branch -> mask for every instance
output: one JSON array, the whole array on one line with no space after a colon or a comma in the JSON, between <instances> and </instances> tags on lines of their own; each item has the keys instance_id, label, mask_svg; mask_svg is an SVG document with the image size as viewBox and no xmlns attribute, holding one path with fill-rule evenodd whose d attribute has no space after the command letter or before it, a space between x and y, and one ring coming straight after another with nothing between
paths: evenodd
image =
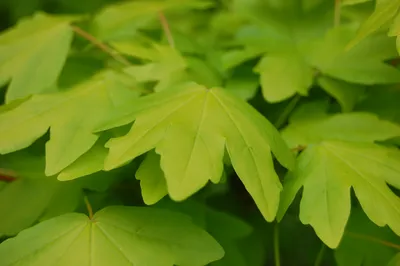
<instances>
[{"instance_id":1,"label":"branch","mask_svg":"<svg viewBox=\"0 0 400 266\"><path fill-rule=\"evenodd\" d=\"M131 66L131 63L119 53L115 50L104 43L89 33L78 27L74 25L71 25L72 28L74 32L90 42L104 52L108 54L112 57L117 61L126 66Z\"/></svg>"},{"instance_id":2,"label":"branch","mask_svg":"<svg viewBox=\"0 0 400 266\"><path fill-rule=\"evenodd\" d=\"M172 48L175 48L175 44L170 28L167 20L163 12L161 10L159 13L159 19L166 37L169 44Z\"/></svg>"},{"instance_id":3,"label":"branch","mask_svg":"<svg viewBox=\"0 0 400 266\"><path fill-rule=\"evenodd\" d=\"M15 181L17 179L16 174L12 172L5 169L1 169L0 167L0 182L5 182L9 183Z\"/></svg>"},{"instance_id":4,"label":"branch","mask_svg":"<svg viewBox=\"0 0 400 266\"><path fill-rule=\"evenodd\" d=\"M300 95L296 95L296 96L292 98L280 115L277 120L274 124L277 129L280 129L286 122L292 112L295 108L297 104L301 98Z\"/></svg>"},{"instance_id":5,"label":"branch","mask_svg":"<svg viewBox=\"0 0 400 266\"><path fill-rule=\"evenodd\" d=\"M338 27L340 25L341 13L341 0L333 0L335 1L334 12L334 27Z\"/></svg>"}]
</instances>

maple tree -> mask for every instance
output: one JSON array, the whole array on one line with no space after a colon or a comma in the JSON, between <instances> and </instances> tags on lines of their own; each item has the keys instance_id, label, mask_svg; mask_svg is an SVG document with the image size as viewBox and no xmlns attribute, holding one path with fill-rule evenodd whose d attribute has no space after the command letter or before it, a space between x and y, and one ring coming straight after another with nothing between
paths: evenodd
<instances>
[{"instance_id":1,"label":"maple tree","mask_svg":"<svg viewBox=\"0 0 400 266\"><path fill-rule=\"evenodd\" d=\"M0 160L0 266L23 265L190 265L241 266L285 265L400 266L400 75L399 61L400 43L400 0L131 0L127 1L109 0L56 0L51 6L46 0L24 1L5 0L0 3L0 27Z\"/></svg>"}]
</instances>

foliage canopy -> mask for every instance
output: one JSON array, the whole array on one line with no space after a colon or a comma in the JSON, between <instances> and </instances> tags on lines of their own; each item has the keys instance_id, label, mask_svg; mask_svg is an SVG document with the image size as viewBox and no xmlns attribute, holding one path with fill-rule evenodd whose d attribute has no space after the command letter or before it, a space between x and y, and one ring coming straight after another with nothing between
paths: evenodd
<instances>
[{"instance_id":1,"label":"foliage canopy","mask_svg":"<svg viewBox=\"0 0 400 266\"><path fill-rule=\"evenodd\" d=\"M400 0L217 0L91 0L21 1L5 0L0 3L1 25L4 29L0 34L0 266L23 265L151 265L158 266L189 265L240 266L285 265L391 266L400 265L400 68Z\"/></svg>"}]
</instances>

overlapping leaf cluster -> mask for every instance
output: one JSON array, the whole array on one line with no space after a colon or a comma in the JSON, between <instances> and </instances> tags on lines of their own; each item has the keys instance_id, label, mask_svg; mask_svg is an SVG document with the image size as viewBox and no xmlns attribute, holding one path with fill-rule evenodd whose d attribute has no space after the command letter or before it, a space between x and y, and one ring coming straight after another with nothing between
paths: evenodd
<instances>
[{"instance_id":1,"label":"overlapping leaf cluster","mask_svg":"<svg viewBox=\"0 0 400 266\"><path fill-rule=\"evenodd\" d=\"M0 244L0 265L207 265L262 265L264 258L256 259L239 241L258 239L260 248L265 244L257 231L276 219L280 222L291 215L298 216L302 224L309 224L324 244L335 250L337 265L396 265L399 255L385 249L377 255L369 254L369 245L351 252L353 228L366 224L365 233L396 241L400 235L400 151L399 70L397 63L396 41L384 32L375 32L394 18L389 35L398 37L400 1L341 1L305 0L266 1L252 0L213 1L201 0L152 0L120 2L101 8L92 17L57 15L38 12L0 34L0 85L4 85L4 104L0 106L0 214L0 236L11 237ZM246 211L255 205L262 225L235 209L232 215L209 208L209 203L221 198L230 206L241 198L232 191L236 175L252 202L245 206ZM377 226L392 229L383 232ZM242 216L246 222L234 216Z\"/></svg>"}]
</instances>

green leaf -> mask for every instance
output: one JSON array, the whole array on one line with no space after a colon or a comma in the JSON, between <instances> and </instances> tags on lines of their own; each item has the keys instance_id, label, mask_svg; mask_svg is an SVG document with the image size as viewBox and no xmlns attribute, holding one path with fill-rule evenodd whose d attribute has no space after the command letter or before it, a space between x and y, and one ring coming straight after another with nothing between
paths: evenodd
<instances>
[{"instance_id":1,"label":"green leaf","mask_svg":"<svg viewBox=\"0 0 400 266\"><path fill-rule=\"evenodd\" d=\"M153 151L150 151L146 156L136 173L136 179L140 180L140 183L143 199L146 205L152 205L156 203L164 197L168 193L167 186L163 171L160 167L160 156Z\"/></svg>"},{"instance_id":2,"label":"green leaf","mask_svg":"<svg viewBox=\"0 0 400 266\"><path fill-rule=\"evenodd\" d=\"M0 35L0 80L7 79L12 79L6 95L6 101L9 102L16 99L20 99L32 94L44 92L55 84L66 60L73 36L73 32L70 26L71 22L77 19L73 17L52 16L42 13L36 13L33 17L25 18L14 27L8 30Z\"/></svg>"},{"instance_id":3,"label":"green leaf","mask_svg":"<svg viewBox=\"0 0 400 266\"><path fill-rule=\"evenodd\" d=\"M296 169L285 178L285 184L283 192L279 217L285 212L302 186L304 187L300 208L300 218L303 224L310 224L322 241L331 248L337 247L344 232L345 226L350 214L350 188L352 187L363 209L371 220L379 226L388 225L396 234L400 235L400 198L393 193L387 184L400 188L400 168L398 163L400 159L400 151L370 143L361 143L341 141L324 141L317 145L310 146L299 156Z\"/></svg>"},{"instance_id":4,"label":"green leaf","mask_svg":"<svg viewBox=\"0 0 400 266\"><path fill-rule=\"evenodd\" d=\"M205 265L224 256L224 252L221 247L209 234L192 224L188 217L171 211L139 207L120 207L116 206L103 209L95 214L91 220L86 215L75 213L66 214L41 223L21 233L17 237L7 240L0 245L0 266L15 265L72 265L131 265L162 266L185 265Z\"/></svg>"},{"instance_id":5,"label":"green leaf","mask_svg":"<svg viewBox=\"0 0 400 266\"><path fill-rule=\"evenodd\" d=\"M396 266L400 264L400 253L399 253L394 257L393 258L389 263L387 266Z\"/></svg>"},{"instance_id":6,"label":"green leaf","mask_svg":"<svg viewBox=\"0 0 400 266\"><path fill-rule=\"evenodd\" d=\"M121 110L124 104L130 106L139 93L129 88L129 85L118 76L109 72L98 75L92 79L76 86L72 89L67 91L53 94L36 95L21 104L16 108L0 114L0 154L5 154L27 147L44 134L50 128L50 139L46 145L46 175L54 175L72 163L91 148L99 137L92 133L93 129L113 114L116 109Z\"/></svg>"},{"instance_id":7,"label":"green leaf","mask_svg":"<svg viewBox=\"0 0 400 266\"><path fill-rule=\"evenodd\" d=\"M158 12L174 9L179 9L183 7L190 8L206 8L213 5L213 1L203 0L170 0L166 1L154 0L123 2L111 5L101 10L94 18L92 26L96 36L103 40L120 40L129 39L136 33L138 29L142 28L148 25L156 19L158 15Z\"/></svg>"},{"instance_id":8,"label":"green leaf","mask_svg":"<svg viewBox=\"0 0 400 266\"><path fill-rule=\"evenodd\" d=\"M349 43L348 48L352 48L362 40L371 34L377 31L392 19L395 17L400 7L400 0L382 0L377 3L376 8L374 12L361 26L356 37Z\"/></svg>"},{"instance_id":9,"label":"green leaf","mask_svg":"<svg viewBox=\"0 0 400 266\"><path fill-rule=\"evenodd\" d=\"M353 211L346 228L346 232L340 245L335 251L334 255L337 262L338 266L366 266L387 265L389 261L394 257L397 252L393 247L400 244L398 236L394 234L387 228L378 228L375 224L371 223L362 211L356 208Z\"/></svg>"},{"instance_id":10,"label":"green leaf","mask_svg":"<svg viewBox=\"0 0 400 266\"><path fill-rule=\"evenodd\" d=\"M44 158L23 153L14 153L0 158L0 168L12 170L16 176L16 180L8 183L0 182L3 186L0 189L0 215L6 219L0 219L0 236L8 235L6 236L14 235L33 224L36 220L75 210L81 196L79 187L74 184L66 183L62 183L52 178L48 178L43 174L44 166ZM63 194L64 198L60 199Z\"/></svg>"},{"instance_id":11,"label":"green leaf","mask_svg":"<svg viewBox=\"0 0 400 266\"><path fill-rule=\"evenodd\" d=\"M103 170L104 166L104 162L107 155L108 151L104 146L105 143L99 142L101 143L96 144L88 151L71 164L65 168L58 174L57 179L61 181L65 181L72 180L77 178L86 176Z\"/></svg>"},{"instance_id":12,"label":"green leaf","mask_svg":"<svg viewBox=\"0 0 400 266\"><path fill-rule=\"evenodd\" d=\"M239 244L240 240L247 239L254 229L249 224L237 217L231 214L213 209L202 203L190 200L178 203L166 200L159 202L158 206L183 213L191 217L197 225L207 230L221 245L225 251L225 256L220 260L211 263L212 266L243 266L252 265L247 263L246 259L243 254L243 249Z\"/></svg>"},{"instance_id":13,"label":"green leaf","mask_svg":"<svg viewBox=\"0 0 400 266\"><path fill-rule=\"evenodd\" d=\"M256 95L257 91L259 85L258 76L250 71L246 71L247 69L239 67L239 68L235 69L231 77L226 81L225 88L228 91L232 94L244 100L248 100L252 98Z\"/></svg>"},{"instance_id":14,"label":"green leaf","mask_svg":"<svg viewBox=\"0 0 400 266\"><path fill-rule=\"evenodd\" d=\"M313 82L313 70L300 58L295 54L269 54L263 57L254 70L258 73L260 73L261 85L264 98L269 102L279 102L287 99L298 93L304 96L306 96Z\"/></svg>"},{"instance_id":15,"label":"green leaf","mask_svg":"<svg viewBox=\"0 0 400 266\"><path fill-rule=\"evenodd\" d=\"M337 100L341 106L343 112L348 112L352 110L359 99L360 99L364 92L364 87L359 85L347 83L342 81L337 80L326 77L320 77L317 81L320 87Z\"/></svg>"},{"instance_id":16,"label":"green leaf","mask_svg":"<svg viewBox=\"0 0 400 266\"><path fill-rule=\"evenodd\" d=\"M244 102L218 88L207 89L194 83L175 90L168 90L141 98L143 107L139 114L134 112L131 116L121 117L121 124L136 120L129 133L125 136L111 140L106 144L110 149L110 153L105 163L106 170L118 167L144 153L155 148L157 153L161 155L161 167L165 174L169 195L175 200L183 200L199 190L210 180L217 184L222 176L224 148L226 146L234 168L266 219L270 221L274 219L278 204L281 187L279 179L274 170L271 150L283 166L290 168L293 164L293 156L273 126L256 111ZM133 108L140 109L140 103ZM115 125L119 121L111 121Z\"/></svg>"},{"instance_id":17,"label":"green leaf","mask_svg":"<svg viewBox=\"0 0 400 266\"><path fill-rule=\"evenodd\" d=\"M301 145L306 147L297 160L297 165L294 171L289 173L285 179L278 219L281 219L300 188L304 187L300 210L300 218L304 224L311 224L319 237L331 248L335 248L341 239L350 211L350 187L354 189L357 197L369 218L379 226L389 225L395 233L400 234L400 199L388 188L387 183L396 187L400 186L398 179L400 175L400 169L397 162L400 158L400 151L371 143L378 140L385 140L399 135L400 133L398 125L379 119L373 115L365 113L350 113L305 120L296 120L281 132L283 136L293 147Z\"/></svg>"},{"instance_id":18,"label":"green leaf","mask_svg":"<svg viewBox=\"0 0 400 266\"><path fill-rule=\"evenodd\" d=\"M368 113L363 113L355 113L339 114L327 117L325 116L314 119L296 121L284 129L282 131L282 135L289 145L291 147L295 147L298 145L306 145L318 143L324 140L339 140L357 142L367 142L380 141L400 136L400 126L396 124L383 120L381 120L375 115Z\"/></svg>"},{"instance_id":19,"label":"green leaf","mask_svg":"<svg viewBox=\"0 0 400 266\"><path fill-rule=\"evenodd\" d=\"M155 81L159 81L168 78L172 74L179 71L184 71L187 66L185 61L178 51L170 47L161 45L153 44L153 62L148 63L141 65L137 65L125 68L124 71L134 77L136 81L141 82Z\"/></svg>"},{"instance_id":20,"label":"green leaf","mask_svg":"<svg viewBox=\"0 0 400 266\"><path fill-rule=\"evenodd\" d=\"M392 40L383 35L373 36L365 40L351 50L345 50L345 46L355 33L351 28L339 27L328 32L324 39L304 48L303 53L307 54L307 61L325 75L348 82L370 85L377 84L388 84L400 82L400 71L394 67L383 62L397 56L396 48ZM370 51L376 51L372 55Z\"/></svg>"}]
</instances>

